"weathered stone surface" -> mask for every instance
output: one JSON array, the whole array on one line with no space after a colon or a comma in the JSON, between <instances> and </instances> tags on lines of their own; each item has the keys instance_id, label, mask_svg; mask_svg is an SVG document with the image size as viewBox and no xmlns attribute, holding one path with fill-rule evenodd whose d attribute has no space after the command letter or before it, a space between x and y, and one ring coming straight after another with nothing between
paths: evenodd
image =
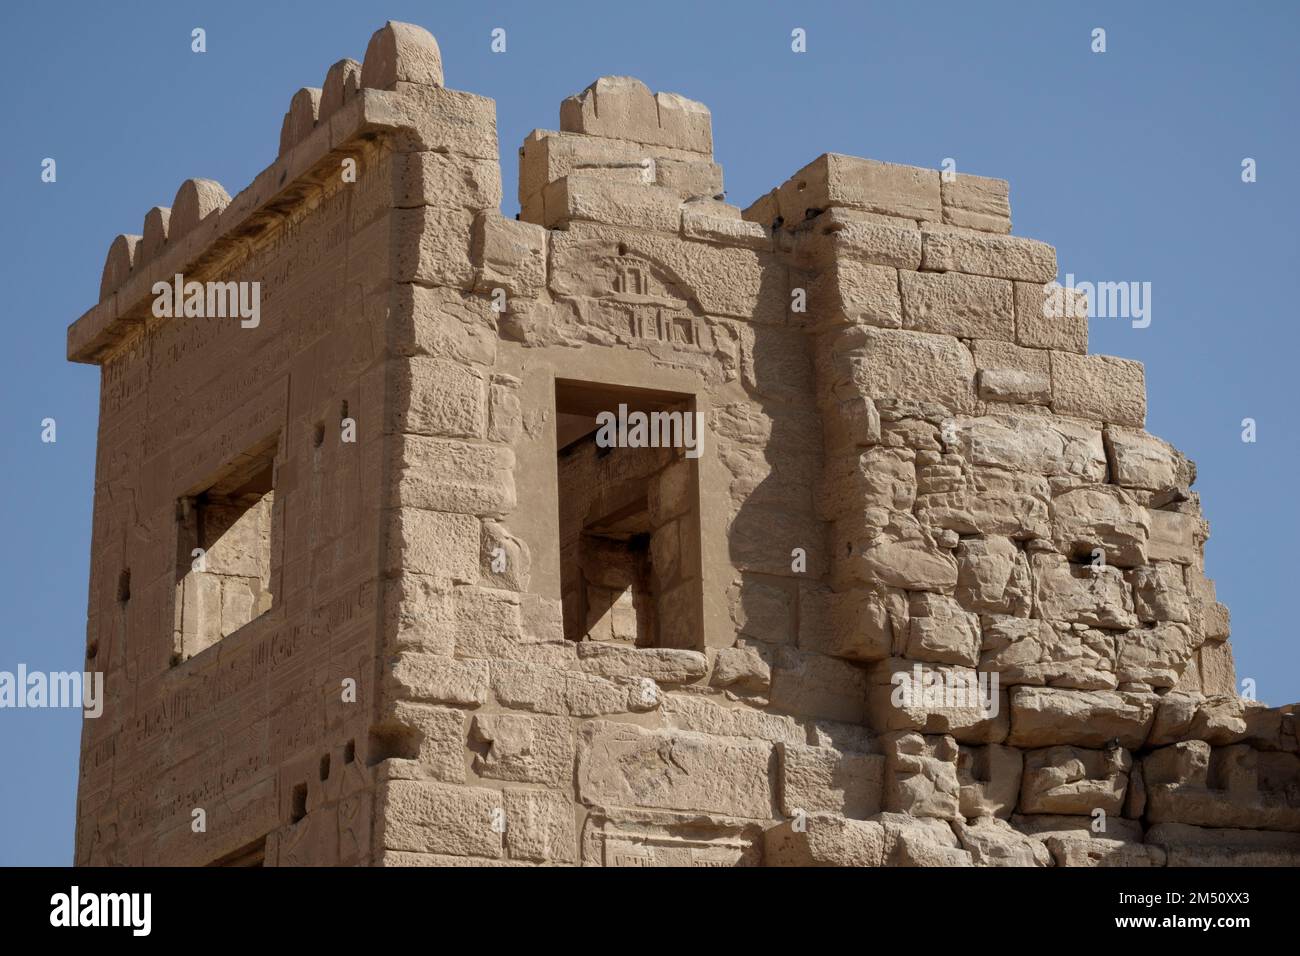
<instances>
[{"instance_id":1,"label":"weathered stone surface","mask_svg":"<svg viewBox=\"0 0 1300 956\"><path fill-rule=\"evenodd\" d=\"M770 782L772 757L772 745L679 731L648 731L631 724L591 721L581 725L578 736L577 786L579 799L590 805L698 811L759 819L771 819L774 811Z\"/></svg>"},{"instance_id":2,"label":"weathered stone surface","mask_svg":"<svg viewBox=\"0 0 1300 956\"><path fill-rule=\"evenodd\" d=\"M1081 355L1053 350L1051 357L1053 408L1059 414L1142 428L1145 422L1146 404L1144 369L1140 363L1110 356L1096 355Z\"/></svg>"},{"instance_id":3,"label":"weathered stone surface","mask_svg":"<svg viewBox=\"0 0 1300 956\"><path fill-rule=\"evenodd\" d=\"M885 758L879 755L841 752L832 748L780 744L777 749L781 765L780 800L781 812L788 817L797 816L801 810L806 813L834 812L850 819L865 819L879 812L881 805Z\"/></svg>"},{"instance_id":4,"label":"weathered stone surface","mask_svg":"<svg viewBox=\"0 0 1300 956\"><path fill-rule=\"evenodd\" d=\"M1054 248L1041 242L1010 236L997 236L962 230L948 231L923 231L922 270L953 272L1011 280L1046 283L1055 278L1057 266Z\"/></svg>"},{"instance_id":5,"label":"weathered stone surface","mask_svg":"<svg viewBox=\"0 0 1300 956\"><path fill-rule=\"evenodd\" d=\"M900 275L903 311L903 327L916 331L961 337L1010 341L1014 339L1014 308L1011 282L956 273L934 273L902 271Z\"/></svg>"},{"instance_id":6,"label":"weathered stone surface","mask_svg":"<svg viewBox=\"0 0 1300 956\"><path fill-rule=\"evenodd\" d=\"M1117 740L1119 746L1132 750L1142 746L1154 718L1154 702L1152 696L1108 691L1083 691L1019 686L1011 688L1009 695L1011 727L1008 745L1024 748L1042 747L1062 744L1098 748Z\"/></svg>"}]
</instances>

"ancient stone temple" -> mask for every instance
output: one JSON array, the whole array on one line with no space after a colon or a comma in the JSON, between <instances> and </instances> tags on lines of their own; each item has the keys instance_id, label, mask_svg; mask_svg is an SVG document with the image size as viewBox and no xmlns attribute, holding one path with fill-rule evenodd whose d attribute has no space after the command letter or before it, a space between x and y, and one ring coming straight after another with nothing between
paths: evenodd
<instances>
[{"instance_id":1,"label":"ancient stone temple","mask_svg":"<svg viewBox=\"0 0 1300 956\"><path fill-rule=\"evenodd\" d=\"M1005 181L824 154L744 210L725 202L706 106L623 77L605 77L560 104L559 131L535 130L520 149L519 219L504 219L494 103L444 86L438 44L423 28L392 22L372 36L362 64L345 58L289 103L277 159L233 199L217 182L193 179L109 249L99 303L69 328L68 358L102 367L86 668L106 673L106 712L83 726L76 862L262 865L1158 865L1300 863L1300 764L1295 707L1271 708L1237 696L1226 611L1202 571L1206 531L1187 458L1146 431L1143 366L1087 352L1087 302L1057 286L1053 247L1013 235Z\"/></svg>"}]
</instances>

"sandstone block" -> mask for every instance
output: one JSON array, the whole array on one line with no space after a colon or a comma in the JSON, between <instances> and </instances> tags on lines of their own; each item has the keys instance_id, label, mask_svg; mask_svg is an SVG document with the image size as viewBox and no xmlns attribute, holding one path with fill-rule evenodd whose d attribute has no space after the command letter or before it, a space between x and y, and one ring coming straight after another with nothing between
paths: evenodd
<instances>
[{"instance_id":1,"label":"sandstone block","mask_svg":"<svg viewBox=\"0 0 1300 956\"><path fill-rule=\"evenodd\" d=\"M1057 270L1055 249L1047 244L1024 238L966 231L923 231L922 270L939 272L956 272L1007 280L1046 283L1055 278Z\"/></svg>"},{"instance_id":2,"label":"sandstone block","mask_svg":"<svg viewBox=\"0 0 1300 956\"><path fill-rule=\"evenodd\" d=\"M958 174L950 181L941 180L941 194L944 223L956 226L1003 234L1011 232L1011 218L1009 200L1009 183L1004 180L962 174Z\"/></svg>"},{"instance_id":3,"label":"sandstone block","mask_svg":"<svg viewBox=\"0 0 1300 956\"><path fill-rule=\"evenodd\" d=\"M1009 691L1011 729L1008 745L1024 748L1044 747L1061 744L1098 748L1115 739L1121 747L1131 750L1142 746L1154 719L1154 700L1152 696L1108 691L1084 691L1018 686Z\"/></svg>"},{"instance_id":4,"label":"sandstone block","mask_svg":"<svg viewBox=\"0 0 1300 956\"><path fill-rule=\"evenodd\" d=\"M574 764L574 746L568 718L515 714L475 714L469 742L476 751L473 761L473 770L482 777L513 782L541 784L557 788L567 788Z\"/></svg>"},{"instance_id":5,"label":"sandstone block","mask_svg":"<svg viewBox=\"0 0 1300 956\"><path fill-rule=\"evenodd\" d=\"M1037 349L1047 349L1086 355L1088 340L1088 309L1086 299L1073 289L1065 289L1055 283L1015 282L1016 342L1020 345Z\"/></svg>"},{"instance_id":6,"label":"sandstone block","mask_svg":"<svg viewBox=\"0 0 1300 956\"><path fill-rule=\"evenodd\" d=\"M584 723L579 729L577 780L579 798L589 805L645 808L712 813L767 820L774 815L770 776L772 748L768 743L710 736L680 731L648 731L636 726L597 720Z\"/></svg>"},{"instance_id":7,"label":"sandstone block","mask_svg":"<svg viewBox=\"0 0 1300 956\"><path fill-rule=\"evenodd\" d=\"M802 811L807 814L826 812L839 814L852 819L866 819L880 811L885 758L879 755L842 752L832 748L804 746L793 744L777 744L781 773L780 803L782 814L795 817Z\"/></svg>"},{"instance_id":8,"label":"sandstone block","mask_svg":"<svg viewBox=\"0 0 1300 956\"><path fill-rule=\"evenodd\" d=\"M1082 355L1053 351L1051 355L1053 406L1056 413L1141 428L1145 422L1146 400L1144 369L1140 362L1100 355Z\"/></svg>"},{"instance_id":9,"label":"sandstone block","mask_svg":"<svg viewBox=\"0 0 1300 956\"><path fill-rule=\"evenodd\" d=\"M799 171L776 191L780 214L787 223L798 223L807 218L810 210L817 212L833 207L847 207L885 215L914 219L940 219L942 214L939 173L935 170L886 163L831 153L823 155Z\"/></svg>"},{"instance_id":10,"label":"sandstone block","mask_svg":"<svg viewBox=\"0 0 1300 956\"><path fill-rule=\"evenodd\" d=\"M992 339L1010 342L1015 336L1012 284L1007 281L957 273L933 273L904 271L899 274L901 281L904 327L911 330L965 338Z\"/></svg>"}]
</instances>

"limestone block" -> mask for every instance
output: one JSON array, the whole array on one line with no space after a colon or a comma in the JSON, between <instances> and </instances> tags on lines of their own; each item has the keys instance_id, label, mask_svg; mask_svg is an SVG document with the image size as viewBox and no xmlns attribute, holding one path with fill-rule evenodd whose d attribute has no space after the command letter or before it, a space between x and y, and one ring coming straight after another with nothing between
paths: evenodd
<instances>
[{"instance_id":1,"label":"limestone block","mask_svg":"<svg viewBox=\"0 0 1300 956\"><path fill-rule=\"evenodd\" d=\"M1005 535L1023 541L1049 536L1048 502L1050 494L1047 478L995 468L976 467L961 475L958 489L951 492L918 495L916 511L922 525L933 533L938 528L964 535Z\"/></svg>"},{"instance_id":2,"label":"limestone block","mask_svg":"<svg viewBox=\"0 0 1300 956\"><path fill-rule=\"evenodd\" d=\"M723 169L717 164L702 158L684 159L662 155L666 150L658 149L654 162L654 183L671 191L683 199L697 199L701 197L716 197L723 194ZM767 229L757 224L743 221L738 207L727 207L730 211L724 216L716 213L708 218L715 223L720 219L730 219L751 228L743 228L739 225L732 227L735 235L754 241L756 236L762 235L764 243L771 242Z\"/></svg>"},{"instance_id":3,"label":"limestone block","mask_svg":"<svg viewBox=\"0 0 1300 956\"><path fill-rule=\"evenodd\" d=\"M470 255L477 266L475 288L481 292L496 294L496 289L503 289L512 297L535 297L541 294L546 285L546 232L540 227L519 221L505 219L493 208L476 218ZM507 297L501 311L508 312L511 308Z\"/></svg>"},{"instance_id":4,"label":"limestone block","mask_svg":"<svg viewBox=\"0 0 1300 956\"><path fill-rule=\"evenodd\" d=\"M1046 285L1034 282L1015 282L1016 342L1022 346L1082 354L1086 354L1088 341L1088 308L1086 298L1074 289L1066 289L1053 282Z\"/></svg>"},{"instance_id":5,"label":"limestone block","mask_svg":"<svg viewBox=\"0 0 1300 956\"><path fill-rule=\"evenodd\" d=\"M470 707L486 703L489 683L488 665L486 661L463 661L431 654L422 654L408 651L400 654L389 666L387 676L387 687L397 697L421 702L447 704Z\"/></svg>"},{"instance_id":6,"label":"limestone block","mask_svg":"<svg viewBox=\"0 0 1300 956\"><path fill-rule=\"evenodd\" d=\"M975 176L959 173L951 181L941 179L941 196L944 223L956 226L1003 234L1011 232L1009 196L1009 183L1005 180Z\"/></svg>"},{"instance_id":7,"label":"limestone block","mask_svg":"<svg viewBox=\"0 0 1300 956\"><path fill-rule=\"evenodd\" d=\"M397 497L404 506L431 510L500 517L515 509L514 453L507 447L445 440L415 435L405 435L389 444L391 474L397 478Z\"/></svg>"},{"instance_id":8,"label":"limestone block","mask_svg":"<svg viewBox=\"0 0 1300 956\"><path fill-rule=\"evenodd\" d=\"M665 648L639 648L596 642L583 642L578 645L578 656L583 672L605 677L651 678L659 683L688 683L704 677L708 670L708 662L704 654L696 651Z\"/></svg>"},{"instance_id":9,"label":"limestone block","mask_svg":"<svg viewBox=\"0 0 1300 956\"><path fill-rule=\"evenodd\" d=\"M574 747L569 718L514 714L475 714L471 728L470 743L475 752L472 769L481 777L505 781L542 784L558 788L567 787L571 778L574 762Z\"/></svg>"},{"instance_id":10,"label":"limestone block","mask_svg":"<svg viewBox=\"0 0 1300 956\"><path fill-rule=\"evenodd\" d=\"M917 484L913 453L908 450L877 446L827 465L822 480L817 502L819 515L829 521L871 509L884 509L892 511L910 511L915 501Z\"/></svg>"},{"instance_id":11,"label":"limestone block","mask_svg":"<svg viewBox=\"0 0 1300 956\"><path fill-rule=\"evenodd\" d=\"M1138 623L1134 611L1132 593L1119 567L1071 563L1061 554L1046 552L1030 555L1030 567L1034 579L1036 615L1047 621L1125 630L1135 627Z\"/></svg>"},{"instance_id":12,"label":"limestone block","mask_svg":"<svg viewBox=\"0 0 1300 956\"><path fill-rule=\"evenodd\" d=\"M576 672L519 661L491 661L491 687L499 702L504 706L544 714L583 717L591 717L652 710L658 706L661 694L653 680L612 680Z\"/></svg>"},{"instance_id":13,"label":"limestone block","mask_svg":"<svg viewBox=\"0 0 1300 956\"><path fill-rule=\"evenodd\" d=\"M974 365L968 350L954 338L910 331L856 327L837 335L832 343L826 343L818 350L819 380L839 398L860 396L935 402L955 411L970 410L974 400Z\"/></svg>"},{"instance_id":14,"label":"limestone block","mask_svg":"<svg viewBox=\"0 0 1300 956\"><path fill-rule=\"evenodd\" d=\"M415 736L416 742L408 757L388 757L386 763L391 779L404 778L410 779L431 778L448 783L463 783L466 777L464 749L466 712L462 711L399 700L391 705L391 722L372 730L372 740L377 736L399 740L408 734Z\"/></svg>"},{"instance_id":15,"label":"limestone block","mask_svg":"<svg viewBox=\"0 0 1300 956\"><path fill-rule=\"evenodd\" d=\"M916 331L970 338L1012 341L1015 335L1012 283L1003 280L956 273L933 273L904 271L899 274L901 281L904 327Z\"/></svg>"},{"instance_id":16,"label":"limestone block","mask_svg":"<svg viewBox=\"0 0 1300 956\"><path fill-rule=\"evenodd\" d=\"M771 241L766 231L761 226L737 218L718 216L709 211L693 207L701 204L689 203L681 207L681 224L682 234L685 238L764 250L770 246ZM679 194L681 190L673 190Z\"/></svg>"},{"instance_id":17,"label":"limestone block","mask_svg":"<svg viewBox=\"0 0 1300 956\"><path fill-rule=\"evenodd\" d=\"M580 93L567 98L560 104L560 130L671 147L712 155L711 115L704 105L672 93L653 93L638 79L622 76L602 76Z\"/></svg>"},{"instance_id":18,"label":"limestone block","mask_svg":"<svg viewBox=\"0 0 1300 956\"><path fill-rule=\"evenodd\" d=\"M399 415L394 426L405 434L444 437L482 438L486 429L487 409L487 379L482 371L446 359L421 356L414 356L405 360L391 363L391 404Z\"/></svg>"},{"instance_id":19,"label":"limestone block","mask_svg":"<svg viewBox=\"0 0 1300 956\"><path fill-rule=\"evenodd\" d=\"M826 812L836 813L852 819L865 819L880 812L885 758L879 755L844 752L828 747L816 747L782 743L777 745L781 771L780 803L781 811L785 816L796 816L802 811L808 814Z\"/></svg>"},{"instance_id":20,"label":"limestone block","mask_svg":"<svg viewBox=\"0 0 1300 956\"><path fill-rule=\"evenodd\" d=\"M938 272L954 272L1018 281L1046 283L1055 278L1057 270L1055 249L1050 245L1030 239L961 230L927 231L922 229L922 270Z\"/></svg>"},{"instance_id":21,"label":"limestone block","mask_svg":"<svg viewBox=\"0 0 1300 956\"><path fill-rule=\"evenodd\" d=\"M666 727L726 737L745 737L774 742L805 744L809 736L801 724L792 717L760 711L745 705L729 706L693 693L668 693L663 696L660 710Z\"/></svg>"},{"instance_id":22,"label":"limestone block","mask_svg":"<svg viewBox=\"0 0 1300 956\"><path fill-rule=\"evenodd\" d=\"M780 214L790 225L803 221L811 210L817 213L832 207L848 207L880 214L912 219L940 219L942 212L939 175L937 170L893 164L828 152L819 157L792 177L776 190Z\"/></svg>"},{"instance_id":23,"label":"limestone block","mask_svg":"<svg viewBox=\"0 0 1300 956\"><path fill-rule=\"evenodd\" d=\"M881 815L886 837L885 866L901 867L972 866L972 855L958 845L958 839L946 821L924 817L914 817L901 813L886 813Z\"/></svg>"},{"instance_id":24,"label":"limestone block","mask_svg":"<svg viewBox=\"0 0 1300 956\"><path fill-rule=\"evenodd\" d=\"M1118 638L1117 676L1120 682L1142 682L1154 687L1174 687L1199 643L1187 626L1181 624L1162 622L1150 627L1132 630Z\"/></svg>"},{"instance_id":25,"label":"limestone block","mask_svg":"<svg viewBox=\"0 0 1300 956\"><path fill-rule=\"evenodd\" d=\"M389 511L387 532L388 548L384 568L391 573L406 570L456 582L468 583L478 580L479 520L473 516L421 510L407 507Z\"/></svg>"},{"instance_id":26,"label":"limestone block","mask_svg":"<svg viewBox=\"0 0 1300 956\"><path fill-rule=\"evenodd\" d=\"M1134 590L1135 610L1140 621L1146 623L1169 621L1187 624L1191 622L1191 610L1189 596L1185 586L1181 567L1170 563L1160 562L1134 569L1125 575Z\"/></svg>"},{"instance_id":27,"label":"limestone block","mask_svg":"<svg viewBox=\"0 0 1300 956\"><path fill-rule=\"evenodd\" d=\"M952 597L926 592L913 592L910 598L908 639L904 653L909 660L962 665L972 667L978 663L981 641L977 615L964 610Z\"/></svg>"},{"instance_id":28,"label":"limestone block","mask_svg":"<svg viewBox=\"0 0 1300 956\"><path fill-rule=\"evenodd\" d=\"M1147 514L1150 525L1150 537L1146 551L1150 562L1167 561L1183 565L1198 565L1200 557L1200 542L1204 537L1203 522L1196 516L1170 511L1148 509Z\"/></svg>"},{"instance_id":29,"label":"limestone block","mask_svg":"<svg viewBox=\"0 0 1300 956\"><path fill-rule=\"evenodd\" d=\"M1120 815L1133 759L1121 748L1094 750L1068 746L1058 746L1028 751L1025 755L1023 779L1019 806L1022 813L1091 815L1097 808L1109 815Z\"/></svg>"},{"instance_id":30,"label":"limestone block","mask_svg":"<svg viewBox=\"0 0 1300 956\"><path fill-rule=\"evenodd\" d=\"M972 352L978 372L977 390L979 398L988 401L1048 405L1051 400L1049 355L1040 350L1029 349L1003 342L981 339L972 343Z\"/></svg>"},{"instance_id":31,"label":"limestone block","mask_svg":"<svg viewBox=\"0 0 1300 956\"><path fill-rule=\"evenodd\" d=\"M380 803L376 815L383 823L383 846L390 850L478 857L493 859L503 856L503 835L492 827L502 808L502 792L482 788L457 786L414 780L392 780L380 789Z\"/></svg>"},{"instance_id":32,"label":"limestone block","mask_svg":"<svg viewBox=\"0 0 1300 956\"><path fill-rule=\"evenodd\" d=\"M1089 691L1017 686L1009 691L1011 727L1008 745L1024 748L1035 748L1062 744L1098 748L1115 739L1121 747L1132 750L1142 746L1154 719L1154 697L1147 695L1109 691Z\"/></svg>"},{"instance_id":33,"label":"limestone block","mask_svg":"<svg viewBox=\"0 0 1300 956\"><path fill-rule=\"evenodd\" d=\"M764 833L764 856L766 865L788 867L879 867L884 865L885 837L884 827L878 822L847 819L836 813L811 814L804 820L787 822L770 828Z\"/></svg>"},{"instance_id":34,"label":"limestone block","mask_svg":"<svg viewBox=\"0 0 1300 956\"><path fill-rule=\"evenodd\" d=\"M766 820L774 816L769 767L772 756L772 744L679 731L649 731L633 725L594 719L581 725L578 736L577 782L579 799L591 806L632 807L711 813Z\"/></svg>"},{"instance_id":35,"label":"limestone block","mask_svg":"<svg viewBox=\"0 0 1300 956\"><path fill-rule=\"evenodd\" d=\"M795 255L799 262L820 272L839 262L851 261L913 271L919 268L921 259L921 234L914 221L877 215L840 207L832 207L815 218L806 229L796 233ZM766 227L771 219L754 221Z\"/></svg>"},{"instance_id":36,"label":"limestone block","mask_svg":"<svg viewBox=\"0 0 1300 956\"><path fill-rule=\"evenodd\" d=\"M956 596L961 606L972 611L1027 616L1032 602L1033 591L1027 556L1010 540L1000 536L983 536L963 539L957 546L958 578Z\"/></svg>"},{"instance_id":37,"label":"limestone block","mask_svg":"<svg viewBox=\"0 0 1300 956\"><path fill-rule=\"evenodd\" d=\"M393 205L400 208L411 208L423 205L447 207L461 207L475 211L485 211L501 220L499 208L502 192L499 163L440 150L423 150L398 154L394 159ZM511 224L521 227L525 225L509 219ZM481 255L475 255L475 262L482 262Z\"/></svg>"},{"instance_id":38,"label":"limestone block","mask_svg":"<svg viewBox=\"0 0 1300 956\"><path fill-rule=\"evenodd\" d=\"M1045 867L1053 865L1052 856L1045 843L1020 833L1003 820L990 816L984 816L970 824L960 819L952 824L961 845L970 855L974 866L985 866Z\"/></svg>"},{"instance_id":39,"label":"limestone block","mask_svg":"<svg viewBox=\"0 0 1300 956\"><path fill-rule=\"evenodd\" d=\"M766 693L770 688L771 679L770 654L761 643L739 642L736 647L720 649L717 654L710 680L711 686L736 688L739 692Z\"/></svg>"},{"instance_id":40,"label":"limestone block","mask_svg":"<svg viewBox=\"0 0 1300 956\"><path fill-rule=\"evenodd\" d=\"M394 259L394 278L399 282L413 282L467 289L473 287L475 270L470 257L473 213L466 209L429 206L394 210L392 214L393 236L396 252Z\"/></svg>"},{"instance_id":41,"label":"limestone block","mask_svg":"<svg viewBox=\"0 0 1300 956\"><path fill-rule=\"evenodd\" d=\"M890 267L871 264L854 259L838 259L818 274L809 289L810 320L818 324L842 324L867 325L885 328L900 328L904 323L899 288L899 271Z\"/></svg>"},{"instance_id":42,"label":"limestone block","mask_svg":"<svg viewBox=\"0 0 1300 956\"><path fill-rule=\"evenodd\" d=\"M1113 470L1112 480L1123 487L1156 491L1176 486L1189 486L1195 481L1195 466L1171 445L1143 431L1112 425L1104 429L1104 439Z\"/></svg>"},{"instance_id":43,"label":"limestone block","mask_svg":"<svg viewBox=\"0 0 1300 956\"><path fill-rule=\"evenodd\" d=\"M916 731L928 734L946 734L963 744L1001 743L1006 738L1009 726L1005 692L995 683L996 675L981 674L972 669L953 665L927 665L900 658L891 658L871 666L868 697L871 726L891 731Z\"/></svg>"},{"instance_id":44,"label":"limestone block","mask_svg":"<svg viewBox=\"0 0 1300 956\"><path fill-rule=\"evenodd\" d=\"M506 826L504 840L507 853L511 858L551 863L568 864L577 862L577 845L573 804L568 794L553 791L526 789L509 789L501 793L501 802Z\"/></svg>"},{"instance_id":45,"label":"limestone block","mask_svg":"<svg viewBox=\"0 0 1300 956\"><path fill-rule=\"evenodd\" d=\"M1080 423L1037 416L999 414L973 418L958 416L945 423L945 427L954 439L954 450L973 465L1046 476L1075 478L1087 482L1099 482L1105 480L1107 464L1101 430Z\"/></svg>"},{"instance_id":46,"label":"limestone block","mask_svg":"<svg viewBox=\"0 0 1300 956\"><path fill-rule=\"evenodd\" d=\"M862 721L866 714L867 674L849 662L816 654L802 653L787 647L778 648L772 667L771 705L778 710L798 715L857 723Z\"/></svg>"},{"instance_id":47,"label":"limestone block","mask_svg":"<svg viewBox=\"0 0 1300 956\"><path fill-rule=\"evenodd\" d=\"M1054 625L1041 620L984 614L981 621L983 641L979 670L999 672L1001 683L1006 685L1023 684L1040 685L1087 690L1107 690L1115 688L1116 638L1109 633L1079 625Z\"/></svg>"},{"instance_id":48,"label":"limestone block","mask_svg":"<svg viewBox=\"0 0 1300 956\"><path fill-rule=\"evenodd\" d=\"M823 607L820 614L813 611L811 598L805 603L806 609L800 620L799 645L802 649L832 656L862 661L882 660L890 655L895 626L905 627L907 615L907 595L902 590L879 587L856 587L846 591L828 593L820 597Z\"/></svg>"},{"instance_id":49,"label":"limestone block","mask_svg":"<svg viewBox=\"0 0 1300 956\"><path fill-rule=\"evenodd\" d=\"M886 811L907 813L915 817L930 817L946 820L960 819L957 767L958 746L949 736L925 736L913 733L890 733L881 738L885 757L885 775L883 804Z\"/></svg>"},{"instance_id":50,"label":"limestone block","mask_svg":"<svg viewBox=\"0 0 1300 956\"><path fill-rule=\"evenodd\" d=\"M1144 369L1140 362L1102 355L1076 355L1072 353L1053 351L1051 357L1053 409L1060 414L1141 428L1145 422L1146 400Z\"/></svg>"},{"instance_id":51,"label":"limestone block","mask_svg":"<svg viewBox=\"0 0 1300 956\"><path fill-rule=\"evenodd\" d=\"M374 33L368 43L360 80L362 87L371 89L394 90L399 82L441 87L444 81L441 53L436 39L422 27L412 24L388 20L384 27Z\"/></svg>"},{"instance_id":52,"label":"limestone block","mask_svg":"<svg viewBox=\"0 0 1300 956\"><path fill-rule=\"evenodd\" d=\"M450 289L401 284L394 293L390 320L393 326L393 349L399 355L428 355L463 364L490 365L496 360L497 334L489 299Z\"/></svg>"},{"instance_id":53,"label":"limestone block","mask_svg":"<svg viewBox=\"0 0 1300 956\"><path fill-rule=\"evenodd\" d=\"M960 813L963 818L974 819L993 817L1005 820L1010 818L1019 800L1024 758L1020 750L998 744L979 746L960 746L957 764Z\"/></svg>"},{"instance_id":54,"label":"limestone block","mask_svg":"<svg viewBox=\"0 0 1300 956\"><path fill-rule=\"evenodd\" d=\"M626 225L677 234L680 218L680 199L672 192L659 186L613 181L592 174L574 173L546 186L543 191L545 219L542 224L548 228L565 228L571 221L578 220L614 225Z\"/></svg>"},{"instance_id":55,"label":"limestone block","mask_svg":"<svg viewBox=\"0 0 1300 956\"><path fill-rule=\"evenodd\" d=\"M1099 548L1106 564L1127 567L1141 566L1147 562L1147 542L1151 535L1151 523L1148 511L1140 506L1128 493L1114 486L1072 488L1053 498L1051 504L1053 536L1057 549L1071 557L1093 561Z\"/></svg>"},{"instance_id":56,"label":"limestone block","mask_svg":"<svg viewBox=\"0 0 1300 956\"><path fill-rule=\"evenodd\" d=\"M1235 664L1230 643L1224 642L1202 644L1197 653L1202 692L1208 695L1235 695L1237 691Z\"/></svg>"}]
</instances>

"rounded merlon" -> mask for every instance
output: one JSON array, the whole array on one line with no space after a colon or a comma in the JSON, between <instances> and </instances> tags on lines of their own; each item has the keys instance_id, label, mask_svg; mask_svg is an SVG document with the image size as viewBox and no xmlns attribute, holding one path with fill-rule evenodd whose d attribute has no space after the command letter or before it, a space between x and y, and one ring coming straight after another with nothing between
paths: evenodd
<instances>
[{"instance_id":1,"label":"rounded merlon","mask_svg":"<svg viewBox=\"0 0 1300 956\"><path fill-rule=\"evenodd\" d=\"M173 201L169 225L169 241L174 242L180 240L211 214L224 208L231 199L220 183L207 179L188 179L180 186Z\"/></svg>"},{"instance_id":2,"label":"rounded merlon","mask_svg":"<svg viewBox=\"0 0 1300 956\"><path fill-rule=\"evenodd\" d=\"M133 268L139 243L143 237L136 235L119 234L112 242L108 251L101 279L100 300L106 299L125 282Z\"/></svg>"},{"instance_id":3,"label":"rounded merlon","mask_svg":"<svg viewBox=\"0 0 1300 956\"><path fill-rule=\"evenodd\" d=\"M399 81L438 87L445 85L441 55L437 40L424 28L411 24L388 20L385 26L373 34L367 46L361 77L362 88L393 90Z\"/></svg>"}]
</instances>

